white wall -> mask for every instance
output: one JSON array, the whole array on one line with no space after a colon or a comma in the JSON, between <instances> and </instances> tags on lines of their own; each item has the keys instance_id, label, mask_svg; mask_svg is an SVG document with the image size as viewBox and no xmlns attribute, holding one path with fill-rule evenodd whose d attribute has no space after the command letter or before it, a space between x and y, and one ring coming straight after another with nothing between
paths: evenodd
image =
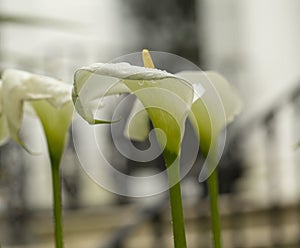
<instances>
[{"instance_id":1,"label":"white wall","mask_svg":"<svg viewBox=\"0 0 300 248\"><path fill-rule=\"evenodd\" d=\"M39 67L45 67L44 57L50 57L54 61L61 64L63 59L73 59L78 65L97 60L107 60L120 55L122 46L122 24L120 12L120 1L114 1L104 0L100 1L92 0L86 1L80 0L76 1L66 0L57 1L41 0L29 0L25 1L19 0L3 0L0 4L0 8L1 12L7 15L14 15L40 18L44 18L50 22L49 26L19 25L10 23L6 23L1 26L1 51L8 55L2 61L2 67L6 65L13 59L10 55L22 55L26 57L38 60ZM57 21L61 21L61 24L51 24L51 20ZM35 70L43 71L46 68L39 68Z\"/></svg>"}]
</instances>

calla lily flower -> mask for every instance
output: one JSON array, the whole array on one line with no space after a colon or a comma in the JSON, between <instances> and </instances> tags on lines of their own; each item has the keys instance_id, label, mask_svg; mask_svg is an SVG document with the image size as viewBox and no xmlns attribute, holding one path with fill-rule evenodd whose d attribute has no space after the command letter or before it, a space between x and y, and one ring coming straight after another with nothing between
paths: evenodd
<instances>
[{"instance_id":1,"label":"calla lily flower","mask_svg":"<svg viewBox=\"0 0 300 248\"><path fill-rule=\"evenodd\" d=\"M24 112L25 104L32 108L39 119L42 125L47 142L51 166L54 204L53 210L55 229L55 243L57 248L63 248L63 238L61 208L61 187L59 167L66 140L67 135L73 114L73 106L71 98L71 86L58 80L49 77L32 74L24 71L8 69L3 72L2 79L2 83L0 89L0 140L5 140L10 136L13 140L28 150L20 136L20 131L22 124L22 119Z\"/></svg>"},{"instance_id":2,"label":"calla lily flower","mask_svg":"<svg viewBox=\"0 0 300 248\"><path fill-rule=\"evenodd\" d=\"M107 96L117 94L130 93L135 94L138 100L134 108L140 111L140 118L136 117L136 125L140 120L139 126L143 128L136 129L136 133L131 133L136 136L136 139L143 139L147 133L145 130L149 130L149 125L145 119L145 110L153 124L154 128L160 129L164 132L156 132L158 140L165 152L168 152L177 157L180 150L180 146L184 132L184 124L193 102L194 94L194 88L183 78L158 69L135 66L126 63L106 64L98 63L90 66L79 69L75 74L75 78L73 92L73 102L78 113L87 121L91 124L108 123L111 121L100 120L95 117L95 106L91 104L94 99L101 99Z\"/></svg>"},{"instance_id":3,"label":"calla lily flower","mask_svg":"<svg viewBox=\"0 0 300 248\"><path fill-rule=\"evenodd\" d=\"M49 152L52 159L58 160L57 163L59 163L64 146L67 131L71 121L73 110L71 99L71 86L58 80L49 77L33 74L23 71L12 69L8 69L3 72L2 79L2 92L1 99L2 103L1 110L1 118L7 120L2 122L7 125L10 137L16 142L27 149L19 133L22 125L22 119L25 107L24 104L27 103L33 108L37 116L40 120L44 130L48 145Z\"/></svg>"},{"instance_id":4,"label":"calla lily flower","mask_svg":"<svg viewBox=\"0 0 300 248\"><path fill-rule=\"evenodd\" d=\"M212 71L205 72L189 71L184 71L177 74L179 75L188 81L193 84L201 84L205 88L205 93L194 102L191 109L190 119L196 131L200 138L200 148L207 160L207 164L200 174L199 181L204 181L212 172L216 167L222 151L218 151L219 147L219 138L221 133L228 124L231 123L241 110L242 106L242 102L237 92L222 75Z\"/></svg>"}]
</instances>

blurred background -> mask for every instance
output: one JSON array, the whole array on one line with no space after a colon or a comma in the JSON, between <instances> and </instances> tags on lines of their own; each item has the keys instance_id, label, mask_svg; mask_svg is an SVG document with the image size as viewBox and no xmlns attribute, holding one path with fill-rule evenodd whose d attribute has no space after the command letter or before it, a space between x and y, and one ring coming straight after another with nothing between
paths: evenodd
<instances>
[{"instance_id":1,"label":"blurred background","mask_svg":"<svg viewBox=\"0 0 300 248\"><path fill-rule=\"evenodd\" d=\"M300 150L295 148L300 138L300 15L300 0L222 0L151 0L83 0L72 1L68 0L0 0L0 70L12 67L60 78L72 84L75 69L94 62L106 62L125 54L147 49L173 53L188 59L204 70L214 70L223 74L238 90L244 101L243 111L235 123L229 127L226 149L219 167L220 193L220 209L222 220L224 247L300 247ZM107 248L172 247L172 237L167 194L153 198L138 199L118 196L103 189L96 184L84 173L77 158L71 138L62 162L63 198L65 225L65 242L67 247ZM48 155L30 156L12 141L0 147L0 241L3 247L53 247L52 218L52 197ZM188 243L190 247L212 247L211 242L209 209L205 183L199 184L197 180L200 169L195 165L187 177L182 181ZM23 134L33 148L46 149L39 123L31 117L25 116ZM102 138L105 142L107 153L118 169L129 174L138 174L138 166L114 153L110 138L103 132ZM158 158L149 168L163 166L162 159ZM76 131L69 135L85 137L85 131ZM95 163L94 151L92 147L88 155ZM115 180L107 174L107 180Z\"/></svg>"}]
</instances>

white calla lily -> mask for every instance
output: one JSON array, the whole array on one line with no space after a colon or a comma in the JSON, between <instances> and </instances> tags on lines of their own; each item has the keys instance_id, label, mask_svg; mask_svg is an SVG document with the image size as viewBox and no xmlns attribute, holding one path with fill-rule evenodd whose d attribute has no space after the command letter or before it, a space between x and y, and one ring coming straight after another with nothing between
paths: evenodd
<instances>
[{"instance_id":1,"label":"white calla lily","mask_svg":"<svg viewBox=\"0 0 300 248\"><path fill-rule=\"evenodd\" d=\"M149 116L155 128L162 129L165 136L161 135L161 132L157 132L158 140L169 152L179 155L180 145L184 131L184 123L192 104L194 93L193 88L182 78L161 70L136 66L131 65L127 63L106 64L98 63L78 70L75 75L73 94L73 102L78 113L91 124L105 123L109 123L109 121L100 120L94 117L94 106L90 103L95 99L100 99L109 95L127 93L133 93L143 105ZM136 129L136 138L145 137L145 131ZM147 126L147 122L144 122L143 128ZM135 119L141 121L141 118Z\"/></svg>"},{"instance_id":2,"label":"white calla lily","mask_svg":"<svg viewBox=\"0 0 300 248\"><path fill-rule=\"evenodd\" d=\"M11 138L24 147L24 143L19 134L22 124L22 120L24 109L24 102L28 103L32 106L41 122L47 139L48 147L51 157L56 157L51 159L60 159L64 146L66 134L71 121L73 110L71 98L71 86L58 80L45 76L32 74L27 72L13 69L8 69L3 72L2 79L2 112L5 116L7 120L7 124Z\"/></svg>"},{"instance_id":3,"label":"white calla lily","mask_svg":"<svg viewBox=\"0 0 300 248\"><path fill-rule=\"evenodd\" d=\"M194 102L192 106L192 113L197 122L195 124L192 116L191 119L194 126L200 137L200 145L201 149L206 156L212 143L213 139L217 139L221 132L226 126L228 124L233 121L234 117L241 111L241 100L235 89L232 87L224 77L217 73L212 71L205 72L191 71L184 71L177 74L192 84L200 84L205 89L205 93Z\"/></svg>"},{"instance_id":4,"label":"white calla lily","mask_svg":"<svg viewBox=\"0 0 300 248\"><path fill-rule=\"evenodd\" d=\"M26 147L19 133L22 125L22 119L25 107L24 104L27 103L31 106L41 123L46 137L51 165L54 205L53 209L55 232L55 241L56 247L63 248L62 214L60 172L59 168L60 162L66 141L68 131L73 115L73 106L71 98L72 86L58 80L45 76L32 74L24 71L8 69L3 72L0 94L0 98L1 102L0 107L0 124L1 131L0 139L7 137L8 132L11 138L26 149Z\"/></svg>"},{"instance_id":5,"label":"white calla lily","mask_svg":"<svg viewBox=\"0 0 300 248\"><path fill-rule=\"evenodd\" d=\"M177 74L192 84L200 84L205 89L205 93L194 102L191 109L190 119L200 139L200 148L206 159L206 163L199 177L200 182L206 180L216 167L223 151L224 143L219 144L221 133L228 124L233 121L236 115L238 115L242 107L242 102L237 92L222 75L212 71L203 72L197 71L184 71Z\"/></svg>"}]
</instances>

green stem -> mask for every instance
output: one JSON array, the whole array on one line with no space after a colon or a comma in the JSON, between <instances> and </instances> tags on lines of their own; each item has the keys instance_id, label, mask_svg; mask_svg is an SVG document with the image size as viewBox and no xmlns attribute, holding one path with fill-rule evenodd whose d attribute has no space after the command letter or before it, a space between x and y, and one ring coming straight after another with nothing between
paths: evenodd
<instances>
[{"instance_id":1,"label":"green stem","mask_svg":"<svg viewBox=\"0 0 300 248\"><path fill-rule=\"evenodd\" d=\"M168 154L164 154L164 156L168 170L168 177L169 185L174 185L169 188L170 198L170 203L171 209L172 223L174 239L174 248L187 248L185 232L184 217L183 211L181 191L180 180L180 172L179 157L174 159L173 160L174 156ZM171 164L172 168L170 169Z\"/></svg>"},{"instance_id":2,"label":"green stem","mask_svg":"<svg viewBox=\"0 0 300 248\"><path fill-rule=\"evenodd\" d=\"M173 227L174 240L174 244L175 248L183 248L187 247L186 242L185 232L184 221L183 211L181 195L181 190L180 183L176 183L173 187L170 188L170 200L172 217Z\"/></svg>"},{"instance_id":3,"label":"green stem","mask_svg":"<svg viewBox=\"0 0 300 248\"><path fill-rule=\"evenodd\" d=\"M52 173L52 177L53 197L54 203L53 210L54 220L54 224L55 240L56 248L64 248L63 239L62 216L62 212L61 193L61 182L59 170L59 163L52 162L51 167Z\"/></svg>"},{"instance_id":4,"label":"green stem","mask_svg":"<svg viewBox=\"0 0 300 248\"><path fill-rule=\"evenodd\" d=\"M217 169L215 169L212 173L208 179L207 184L208 182L208 188L210 201L211 219L213 235L214 248L220 248L222 247L221 242L221 234L220 219L218 205L218 178Z\"/></svg>"}]
</instances>

